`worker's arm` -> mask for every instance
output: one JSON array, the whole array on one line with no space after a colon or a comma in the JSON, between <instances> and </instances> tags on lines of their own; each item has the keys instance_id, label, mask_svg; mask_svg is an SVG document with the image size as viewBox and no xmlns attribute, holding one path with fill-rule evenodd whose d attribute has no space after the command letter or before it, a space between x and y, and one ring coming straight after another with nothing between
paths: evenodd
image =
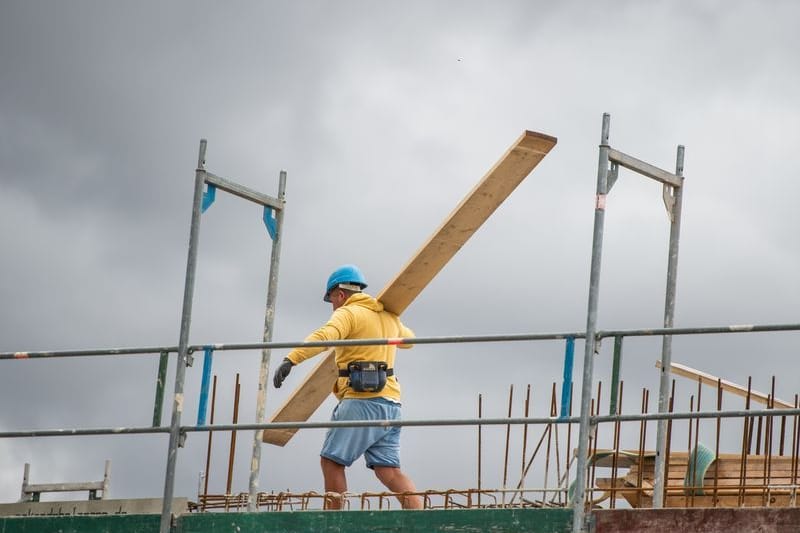
<instances>
[{"instance_id":1,"label":"worker's arm","mask_svg":"<svg viewBox=\"0 0 800 533\"><path fill-rule=\"evenodd\" d=\"M400 322L400 332L399 337L403 339L410 339L415 337L415 332ZM413 348L414 344L401 344L397 346L402 349L408 349Z\"/></svg>"},{"instance_id":2,"label":"worker's arm","mask_svg":"<svg viewBox=\"0 0 800 533\"><path fill-rule=\"evenodd\" d=\"M351 311L343 307L339 307L333 314L326 324L306 337L305 342L319 342L340 340L347 338L352 328L352 323L353 317ZM292 350L286 357L293 363L298 364L317 355L326 349L325 347L300 347Z\"/></svg>"},{"instance_id":3,"label":"worker's arm","mask_svg":"<svg viewBox=\"0 0 800 533\"><path fill-rule=\"evenodd\" d=\"M339 307L333 314L328 322L323 326L306 337L305 342L318 342L343 339L347 337L352 327L353 316L351 312L343 307ZM326 349L325 347L300 347L292 350L283 360L275 372L273 378L273 383L276 388L280 388L283 382L289 374L293 366L320 353Z\"/></svg>"}]
</instances>

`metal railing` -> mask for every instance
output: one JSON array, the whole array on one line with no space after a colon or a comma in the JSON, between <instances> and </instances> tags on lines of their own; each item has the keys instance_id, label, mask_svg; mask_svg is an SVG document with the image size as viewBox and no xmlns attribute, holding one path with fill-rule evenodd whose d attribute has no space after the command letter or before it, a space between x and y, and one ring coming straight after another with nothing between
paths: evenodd
<instances>
[{"instance_id":1,"label":"metal railing","mask_svg":"<svg viewBox=\"0 0 800 533\"><path fill-rule=\"evenodd\" d=\"M402 340L409 344L421 344L566 340L561 416L538 418L475 419L352 423L316 422L269 424L264 423L205 426L186 426L181 424L185 371L194 351L262 350L256 421L262 421L266 399L266 376L271 349L386 344L397 340L380 339L354 340L319 343L275 343L271 341L280 246L280 224L283 208L285 176L282 172L278 199L274 199L230 182L204 170L206 141L201 141L195 177L195 188L180 333L178 346L50 352L18 352L0 353L0 360L83 356L161 354L152 428L120 428L32 430L0 433L0 438L93 434L170 433L165 481L161 533L168 533L177 452L181 440L188 432L219 430L255 430L248 508L254 511L260 447L259 431L266 429L375 425L422 426L522 424L579 425L576 477L574 484L574 503L573 532L580 532L586 528L584 500L591 486L588 465L592 443L597 444L596 433L598 424L638 421L645 427L649 420L657 424L653 495L653 507L661 507L668 493L666 481L669 421L678 418L700 419L705 417L721 419L730 416L776 416L770 410L722 413L669 413L670 398L669 389L673 336L753 332L799 331L800 324L725 326L697 328L674 328L674 317L682 199L684 191L684 146L677 146L675 172L668 172L611 147L609 143L610 116L604 113L600 138L588 302L585 332L510 335L434 337ZM189 331L201 212L212 203L216 187L264 206L266 223L273 239L273 246L263 343L189 346ZM670 224L663 327L655 329L604 331L598 329L598 316L601 261L607 196L618 178L620 166L659 183ZM622 415L617 408L621 396L620 369L623 338L658 335L662 340L658 414ZM611 337L615 338L610 414L599 416L599 394L593 407L594 362L601 340ZM164 375L168 356L177 353L172 419L168 428L160 425ZM584 339L583 374L579 397L580 417L570 417L572 389L572 365L575 339ZM788 409L781 413L794 416L796 410ZM275 213L275 218L266 215L268 210Z\"/></svg>"},{"instance_id":2,"label":"metal railing","mask_svg":"<svg viewBox=\"0 0 800 533\"><path fill-rule=\"evenodd\" d=\"M212 431L257 431L269 429L313 429L337 427L369 427L377 425L407 427L498 426L532 425L537 426L572 425L581 424L581 416L568 416L562 412L561 416L535 417L475 418L369 421L251 423L138 427L75 428L69 429L25 429L0 432L0 438L19 438L73 436L166 434L175 433L182 439L189 433L200 433ZM585 446L586 454L577 453L574 459L576 478L578 473L584 472L586 494L574 501L591 501L598 489L589 482L595 478L590 473L593 440L595 452L597 447L596 427L606 424L619 424L623 422L655 423L682 420L746 418L800 417L800 409L755 409L697 412L672 412L600 415L599 397L598 404L588 418L589 427L594 430ZM758 325L754 324L687 328L664 328L597 331L595 345L603 338L654 337L669 335L696 335L800 331L800 324L780 324ZM584 334L577 332L532 333L522 334L425 337L401 340L405 344L435 344L544 341L565 340L567 353L575 338L585 338ZM82 350L14 352L0 352L0 360L110 356L130 356L177 353L175 346L159 346ZM395 344L399 339L360 339L324 342L280 342L195 345L187 346L187 355L207 350L230 351L280 349L299 347L324 347ZM612 495L648 490L641 487L612 487L603 490ZM614 351L614 358L621 356L621 341ZM670 497L675 488L670 486L665 489L665 497ZM572 502L573 509L583 507ZM779 487L771 487L770 491L775 492ZM171 506L171 499L167 498L166 504ZM566 486L555 490L566 491ZM174 476L174 470L165 474Z\"/></svg>"}]
</instances>

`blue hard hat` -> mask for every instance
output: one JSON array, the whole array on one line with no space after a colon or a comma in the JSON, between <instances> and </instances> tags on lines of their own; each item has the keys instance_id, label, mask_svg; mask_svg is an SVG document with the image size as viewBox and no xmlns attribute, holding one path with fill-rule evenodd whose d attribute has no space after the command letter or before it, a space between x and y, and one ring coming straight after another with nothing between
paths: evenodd
<instances>
[{"instance_id":1,"label":"blue hard hat","mask_svg":"<svg viewBox=\"0 0 800 533\"><path fill-rule=\"evenodd\" d=\"M344 265L336 269L329 277L327 282L325 294L323 300L330 303L329 295L331 290L342 284L348 284L355 285L363 289L367 287L366 279L359 268L355 265Z\"/></svg>"}]
</instances>

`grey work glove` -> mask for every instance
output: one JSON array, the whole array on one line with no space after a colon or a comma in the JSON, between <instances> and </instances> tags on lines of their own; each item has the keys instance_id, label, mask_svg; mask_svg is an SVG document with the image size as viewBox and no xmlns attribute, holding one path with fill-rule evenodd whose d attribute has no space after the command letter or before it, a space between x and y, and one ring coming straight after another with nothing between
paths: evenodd
<instances>
[{"instance_id":1,"label":"grey work glove","mask_svg":"<svg viewBox=\"0 0 800 533\"><path fill-rule=\"evenodd\" d=\"M273 382L275 388L280 388L283 382L289 374L294 364L292 361L285 357L274 373Z\"/></svg>"}]
</instances>

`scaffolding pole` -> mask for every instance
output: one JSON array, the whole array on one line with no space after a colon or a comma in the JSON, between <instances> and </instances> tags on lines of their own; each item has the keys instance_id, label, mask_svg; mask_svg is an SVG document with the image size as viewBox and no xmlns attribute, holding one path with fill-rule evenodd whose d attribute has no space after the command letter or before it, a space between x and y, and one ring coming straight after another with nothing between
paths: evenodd
<instances>
[{"instance_id":1,"label":"scaffolding pole","mask_svg":"<svg viewBox=\"0 0 800 533\"><path fill-rule=\"evenodd\" d=\"M676 177L680 178L677 185L664 184L663 197L671 221L669 242L668 265L664 317L664 328L673 328L674 317L680 228L683 190L684 146L678 146L676 160ZM657 423L655 474L654 483L653 508L663 508L665 485L664 475L666 462L665 453L666 449L667 421L663 420ZM658 407L658 412L663 413L669 410L670 382L670 372L672 345L672 335L664 335L662 339L662 353Z\"/></svg>"},{"instance_id":2,"label":"scaffolding pole","mask_svg":"<svg viewBox=\"0 0 800 533\"><path fill-rule=\"evenodd\" d=\"M668 258L664 321L664 329L671 329L673 325L676 288L678 252L683 186L683 170L684 146L678 146L675 175L613 148L609 144L610 116L607 112L603 116L598 168L592 253L582 389L577 471L573 504L573 532L578 533L587 530L585 502L589 437L591 433L590 418L594 355L599 351L600 336L597 331L597 316L606 197L618 178L619 167L623 167L661 183L663 187L663 200L671 222ZM660 421L657 426L657 449L655 473L654 507L659 508L663 502L666 431L667 421ZM668 411L671 352L671 335L666 334L662 340L662 361L659 400L659 413Z\"/></svg>"},{"instance_id":3,"label":"scaffolding pole","mask_svg":"<svg viewBox=\"0 0 800 533\"><path fill-rule=\"evenodd\" d=\"M271 340L274 315L280 245L280 231L282 227L286 172L280 171L279 199L273 198L206 171L205 160L207 140L201 140L196 174L189 245L176 373L172 416L160 529L160 533L169 533L172 519L171 512L178 447L182 446L182 440L185 436L180 426L184 402L183 392L186 367L191 365L190 355L193 350L188 343L199 239L200 216L213 204L218 189L262 206L264 210L264 223L273 242L270 267L264 337L265 343ZM261 411L259 422L263 420L263 404L266 400L265 376L268 371L269 349L263 347L258 401ZM257 483L260 449L254 450L253 467L255 473L251 473L251 484ZM203 346L207 352L217 348L212 346ZM202 192L206 184L208 190ZM210 362L206 371L210 372Z\"/></svg>"},{"instance_id":4,"label":"scaffolding pole","mask_svg":"<svg viewBox=\"0 0 800 533\"><path fill-rule=\"evenodd\" d=\"M279 191L278 198L280 206L275 209L275 233L273 237L270 263L263 339L265 343L271 342L273 335L273 330L276 300L277 296L277 285L281 243L285 198L286 172L281 170L279 180ZM261 457L262 440L263 430L257 430L254 436L249 484L249 490L248 511L253 512L257 510L257 506ZM271 348L263 348L259 373L256 413L256 424L262 423L265 418L265 410L268 387L267 383L271 354Z\"/></svg>"},{"instance_id":5,"label":"scaffolding pole","mask_svg":"<svg viewBox=\"0 0 800 533\"><path fill-rule=\"evenodd\" d=\"M182 310L182 314L178 350L177 366L175 378L172 413L165 480L162 512L160 526L160 533L169 533L171 526L171 513L177 455L177 450L179 445L181 416L183 411L184 397L183 393L187 360L189 356L188 345L197 260L197 249L199 241L199 235L205 173L204 166L207 141L203 138L200 143L195 182L188 254Z\"/></svg>"},{"instance_id":6,"label":"scaffolding pole","mask_svg":"<svg viewBox=\"0 0 800 533\"><path fill-rule=\"evenodd\" d=\"M603 115L597 179L589 294L587 316L580 412L578 453L574 495L572 504L573 508L573 532L578 533L584 530L585 516L585 507L584 502L587 477L588 446L589 442L594 354L599 340L596 336L597 316L599 293L599 287L606 197L608 189L609 161L608 153L610 148L608 144L610 124L610 114Z\"/></svg>"}]
</instances>

